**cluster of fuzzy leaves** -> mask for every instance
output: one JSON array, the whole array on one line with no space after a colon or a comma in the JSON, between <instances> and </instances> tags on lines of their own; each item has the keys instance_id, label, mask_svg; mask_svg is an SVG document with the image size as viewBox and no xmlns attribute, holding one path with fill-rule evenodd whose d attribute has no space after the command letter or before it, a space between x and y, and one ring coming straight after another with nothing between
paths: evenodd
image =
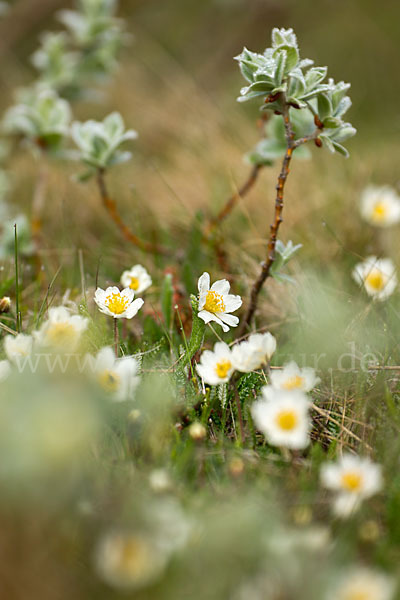
<instances>
[{"instance_id":1,"label":"cluster of fuzzy leaves","mask_svg":"<svg viewBox=\"0 0 400 600\"><path fill-rule=\"evenodd\" d=\"M252 52L245 48L237 58L243 75L249 85L243 88L238 100L242 102L258 97L263 98L262 110L267 110L282 113L285 105L298 110L306 110L316 117L322 130L321 141L331 150L347 154L341 143L356 133L355 129L342 118L351 105L350 98L345 95L350 85L343 82L336 84L332 80L326 81L327 68L313 66L313 61L308 59L301 60L296 37L292 29L280 29L274 28L272 34L272 45L261 54Z\"/></svg>"},{"instance_id":2,"label":"cluster of fuzzy leaves","mask_svg":"<svg viewBox=\"0 0 400 600\"><path fill-rule=\"evenodd\" d=\"M102 78L113 71L117 64L116 59L118 53L125 40L122 21L115 18L116 4L115 0L80 0L78 10L62 10L57 16L66 28L66 32L52 33L45 33L41 39L41 47L32 55L32 62L40 74L39 80L59 91L63 95L69 97L75 97L87 92L88 82Z\"/></svg>"},{"instance_id":3,"label":"cluster of fuzzy leaves","mask_svg":"<svg viewBox=\"0 0 400 600\"><path fill-rule=\"evenodd\" d=\"M71 111L67 101L59 97L55 90L36 88L21 91L18 98L19 102L8 110L4 116L3 127L7 133L19 136L37 146L50 151L57 150L68 132L71 119Z\"/></svg>"},{"instance_id":4,"label":"cluster of fuzzy leaves","mask_svg":"<svg viewBox=\"0 0 400 600\"><path fill-rule=\"evenodd\" d=\"M79 150L75 157L91 169L81 177L86 179L95 173L99 169L105 169L113 165L129 160L132 157L130 152L119 150L120 146L126 141L136 139L138 134L133 130L125 130L124 121L119 113L115 112L107 116L102 122L90 120L83 123L75 122L72 124L71 133L73 139Z\"/></svg>"},{"instance_id":5,"label":"cluster of fuzzy leaves","mask_svg":"<svg viewBox=\"0 0 400 600\"><path fill-rule=\"evenodd\" d=\"M275 162L283 157L286 151L287 142L286 141L284 124L282 118L277 115L271 115L267 121L264 128L264 136L256 145L252 150L245 155L246 161L253 165L264 166L272 166ZM315 127L313 117L308 110L293 111L291 115L292 126L296 139L312 134ZM308 159L312 156L307 146L300 146L296 151L296 158L303 159Z\"/></svg>"},{"instance_id":6,"label":"cluster of fuzzy leaves","mask_svg":"<svg viewBox=\"0 0 400 600\"><path fill-rule=\"evenodd\" d=\"M294 245L291 240L285 245L281 240L277 240L275 247L275 259L271 267L271 274L273 278L282 283L288 282L289 283L293 283L294 279L286 273L282 273L282 270L297 252L302 248L302 244Z\"/></svg>"}]
</instances>

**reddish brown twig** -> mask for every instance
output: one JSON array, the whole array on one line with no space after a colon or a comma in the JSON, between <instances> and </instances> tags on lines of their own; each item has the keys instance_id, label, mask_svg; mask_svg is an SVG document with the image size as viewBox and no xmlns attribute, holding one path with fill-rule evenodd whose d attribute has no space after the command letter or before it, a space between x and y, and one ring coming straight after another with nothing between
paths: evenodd
<instances>
[{"instance_id":1,"label":"reddish brown twig","mask_svg":"<svg viewBox=\"0 0 400 600\"><path fill-rule=\"evenodd\" d=\"M275 259L275 249L279 227L282 221L282 217L284 193L285 184L289 173L289 167L294 150L302 144L312 140L317 140L321 129L317 128L311 135L294 140L294 134L290 120L289 113L290 108L284 98L282 116L284 120L286 143L286 151L283 160L276 188L275 208L274 221L270 227L270 235L268 243L266 261L263 262L260 274L253 285L251 292L249 305L245 316L238 331L238 336L242 337L251 322L257 307L258 297L264 283L270 274L271 268Z\"/></svg>"},{"instance_id":2,"label":"reddish brown twig","mask_svg":"<svg viewBox=\"0 0 400 600\"><path fill-rule=\"evenodd\" d=\"M256 182L260 171L262 167L261 165L255 165L252 169L246 181L226 202L222 208L216 216L210 220L206 233L208 237L215 229L232 211L239 199L244 198L252 188Z\"/></svg>"},{"instance_id":3,"label":"reddish brown twig","mask_svg":"<svg viewBox=\"0 0 400 600\"><path fill-rule=\"evenodd\" d=\"M106 184L104 174L105 174L103 169L98 169L97 174L97 185L104 205L110 217L117 226L126 240L137 247L146 252L163 255L168 255L170 254L167 248L159 245L144 241L131 231L131 230L123 221L118 211L116 203L109 195Z\"/></svg>"}]
</instances>

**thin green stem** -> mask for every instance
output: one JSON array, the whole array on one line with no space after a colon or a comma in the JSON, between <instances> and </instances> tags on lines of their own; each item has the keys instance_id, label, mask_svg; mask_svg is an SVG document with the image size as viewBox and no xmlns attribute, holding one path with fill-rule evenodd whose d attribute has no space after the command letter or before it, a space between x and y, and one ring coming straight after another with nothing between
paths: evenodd
<instances>
[{"instance_id":1,"label":"thin green stem","mask_svg":"<svg viewBox=\"0 0 400 600\"><path fill-rule=\"evenodd\" d=\"M19 304L20 295L19 288L19 273L18 250L18 238L17 225L15 222L14 226L15 240L15 278L16 300L16 329L19 334L22 328L21 327L21 314Z\"/></svg>"}]
</instances>

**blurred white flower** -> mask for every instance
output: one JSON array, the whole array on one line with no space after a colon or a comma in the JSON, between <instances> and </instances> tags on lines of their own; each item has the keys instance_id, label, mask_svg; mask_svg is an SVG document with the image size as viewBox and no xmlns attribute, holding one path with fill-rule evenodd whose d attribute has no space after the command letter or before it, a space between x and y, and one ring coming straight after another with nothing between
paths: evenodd
<instances>
[{"instance_id":1,"label":"blurred white flower","mask_svg":"<svg viewBox=\"0 0 400 600\"><path fill-rule=\"evenodd\" d=\"M137 294L139 294L147 289L152 283L151 277L145 268L141 265L137 264L130 269L123 272L120 280L123 287L132 289Z\"/></svg>"},{"instance_id":2,"label":"blurred white flower","mask_svg":"<svg viewBox=\"0 0 400 600\"><path fill-rule=\"evenodd\" d=\"M3 380L7 379L11 372L11 366L8 360L1 360L0 363L0 381L5 381Z\"/></svg>"},{"instance_id":3,"label":"blurred white flower","mask_svg":"<svg viewBox=\"0 0 400 600\"><path fill-rule=\"evenodd\" d=\"M397 286L397 279L395 267L393 263L390 259L379 259L374 256L369 256L364 262L357 264L353 271L353 277L357 283L364 286L367 293L376 300L384 300L390 296Z\"/></svg>"},{"instance_id":4,"label":"blurred white flower","mask_svg":"<svg viewBox=\"0 0 400 600\"><path fill-rule=\"evenodd\" d=\"M132 399L134 392L140 380L138 375L139 365L137 360L133 356L128 357L116 358L113 350L109 347L105 347L99 351L94 360L93 368L96 379L103 389L112 396L115 401L123 401L128 399Z\"/></svg>"},{"instance_id":5,"label":"blurred white flower","mask_svg":"<svg viewBox=\"0 0 400 600\"><path fill-rule=\"evenodd\" d=\"M165 469L159 468L161 469L156 469L152 471L149 475L149 480L150 486L154 492L158 493L162 493L171 490L172 486L172 482L168 473Z\"/></svg>"},{"instance_id":6,"label":"blurred white flower","mask_svg":"<svg viewBox=\"0 0 400 600\"><path fill-rule=\"evenodd\" d=\"M28 357L32 352L33 344L33 340L32 336L21 333L15 336L9 335L4 338L4 349L7 357L10 361L18 363L19 359Z\"/></svg>"},{"instance_id":7,"label":"blurred white flower","mask_svg":"<svg viewBox=\"0 0 400 600\"><path fill-rule=\"evenodd\" d=\"M369 458L363 458L353 455L345 454L335 463L325 463L321 468L321 481L323 486L338 493L334 503L334 511L340 516L346 517L359 507L363 499L367 498L375 494L381 490L383 483L380 465L373 463Z\"/></svg>"},{"instance_id":8,"label":"blurred white flower","mask_svg":"<svg viewBox=\"0 0 400 600\"><path fill-rule=\"evenodd\" d=\"M309 367L301 368L293 361L292 361L279 370L272 370L270 376L271 386L276 389L289 391L294 390L298 390L304 392L310 392L316 384L320 381L316 375L314 369Z\"/></svg>"},{"instance_id":9,"label":"blurred white flower","mask_svg":"<svg viewBox=\"0 0 400 600\"><path fill-rule=\"evenodd\" d=\"M227 314L236 311L242 304L241 296L229 294L230 288L229 282L226 279L217 281L210 287L210 275L206 272L198 279L199 301L199 311L198 316L206 323L213 321L217 322L222 328L224 332L228 331L230 327L236 327L240 320L235 315Z\"/></svg>"},{"instance_id":10,"label":"blurred white flower","mask_svg":"<svg viewBox=\"0 0 400 600\"><path fill-rule=\"evenodd\" d=\"M365 221L373 225L381 227L386 227L400 222L400 198L395 189L389 186L384 186L380 187L374 186L368 186L363 192L361 197L360 208L361 214Z\"/></svg>"},{"instance_id":11,"label":"blurred white flower","mask_svg":"<svg viewBox=\"0 0 400 600\"><path fill-rule=\"evenodd\" d=\"M236 370L244 373L253 371L260 368L265 364L269 362L276 349L276 339L269 333L261 334L257 333L249 336L247 340L233 346L232 351L233 362Z\"/></svg>"},{"instance_id":12,"label":"blurred white flower","mask_svg":"<svg viewBox=\"0 0 400 600\"><path fill-rule=\"evenodd\" d=\"M77 346L80 340L82 334L86 329L88 325L88 319L78 315L72 315L66 307L61 306L50 308L48 312L48 320L44 322L39 331L34 332L34 338L40 346L47 347L60 351L73 351Z\"/></svg>"},{"instance_id":13,"label":"blurred white flower","mask_svg":"<svg viewBox=\"0 0 400 600\"><path fill-rule=\"evenodd\" d=\"M200 362L195 369L206 384L215 385L228 382L234 370L232 354L228 345L222 342L217 342L214 347L213 351L209 350L205 350L200 357Z\"/></svg>"},{"instance_id":14,"label":"blurred white flower","mask_svg":"<svg viewBox=\"0 0 400 600\"><path fill-rule=\"evenodd\" d=\"M167 563L168 555L151 537L141 533L119 532L110 532L101 539L95 552L95 567L100 577L110 585L117 588L134 589L140 589L151 583L161 575Z\"/></svg>"},{"instance_id":15,"label":"blurred white flower","mask_svg":"<svg viewBox=\"0 0 400 600\"><path fill-rule=\"evenodd\" d=\"M114 286L115 287L109 287L105 290L98 288L95 293L94 299L101 312L115 318L125 318L130 319L134 317L142 306L143 306L144 302L141 298L134 300L134 292L131 288L126 288L120 291L119 288Z\"/></svg>"},{"instance_id":16,"label":"blurred white flower","mask_svg":"<svg viewBox=\"0 0 400 600\"><path fill-rule=\"evenodd\" d=\"M364 568L358 568L341 577L338 584L326 596L327 600L391 600L394 596L395 589L394 580L384 573L374 571Z\"/></svg>"},{"instance_id":17,"label":"blurred white flower","mask_svg":"<svg viewBox=\"0 0 400 600\"><path fill-rule=\"evenodd\" d=\"M207 430L205 426L201 423L199 421L195 421L190 425L188 429L190 437L194 440L197 441L201 441L205 439L207 435Z\"/></svg>"},{"instance_id":18,"label":"blurred white flower","mask_svg":"<svg viewBox=\"0 0 400 600\"><path fill-rule=\"evenodd\" d=\"M309 408L310 404L306 395L299 391L280 391L270 390L267 399L262 399L255 402L252 406L251 411L257 428L263 433L270 444L277 446L286 447L292 449L304 449L309 443L309 432L311 424L309 414Z\"/></svg>"}]
</instances>

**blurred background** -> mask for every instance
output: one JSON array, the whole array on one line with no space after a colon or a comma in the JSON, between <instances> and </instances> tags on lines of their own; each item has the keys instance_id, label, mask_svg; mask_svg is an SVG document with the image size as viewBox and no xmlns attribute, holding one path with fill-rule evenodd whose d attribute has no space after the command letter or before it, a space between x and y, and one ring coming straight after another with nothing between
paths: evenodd
<instances>
[{"instance_id":1,"label":"blurred background","mask_svg":"<svg viewBox=\"0 0 400 600\"><path fill-rule=\"evenodd\" d=\"M198 273L206 269L216 278L221 272L215 257L194 234L196 217L200 210L204 220L214 215L247 178L250 170L243 157L260 139L259 102L237 103L236 99L244 82L234 58L245 47L260 52L269 45L272 27L294 27L303 58L313 58L316 65L329 65L328 76L351 83L350 95L354 103L347 116L359 132L348 144L350 159L311 146L312 160L293 160L287 188L281 240L304 244L299 262L290 263L306 290L314 281L307 278L308 270L324 284L326 299L340 289L338 302L342 309L357 291L350 274L355 262L371 254L399 257L400 243L395 230L375 232L360 219L358 205L361 192L368 184L398 186L399 82L396 72L400 46L398 27L400 8L397 2L387 0L384 10L373 0L323 0L319 2L286 0L121 0L119 14L127 21L128 43L122 52L118 70L96 100L73 102L74 119L101 119L114 110L121 112L127 125L137 130L140 138L132 144L133 160L112 170L108 177L108 186L127 224L147 240L163 234L164 242L179 248L189 257L191 275L185 279L186 294L193 292ZM79 165L53 160L49 165L44 217L42 257L45 286L61 265L59 283L69 287L80 286L77 248L82 250L88 284L94 284L97 271L101 284L116 282L121 266L142 262L155 275L170 266L144 254L123 241L101 205L95 183L80 184L70 178L80 170ZM265 255L266 237L272 217L278 164L263 170L256 185L221 227L229 266L228 275L238 284L236 289L245 296ZM13 103L15 89L32 83L36 74L29 60L43 31L61 29L54 13L73 4L54 0L16 0L0 22L1 110ZM33 194L38 182L38 162L20 148L12 156L8 168L13 180L12 206L29 216ZM298 311L295 288L271 283L263 310L264 320L272 327ZM338 312L334 306L331 323L335 330ZM345 323L351 318L340 313Z\"/></svg>"}]
</instances>

